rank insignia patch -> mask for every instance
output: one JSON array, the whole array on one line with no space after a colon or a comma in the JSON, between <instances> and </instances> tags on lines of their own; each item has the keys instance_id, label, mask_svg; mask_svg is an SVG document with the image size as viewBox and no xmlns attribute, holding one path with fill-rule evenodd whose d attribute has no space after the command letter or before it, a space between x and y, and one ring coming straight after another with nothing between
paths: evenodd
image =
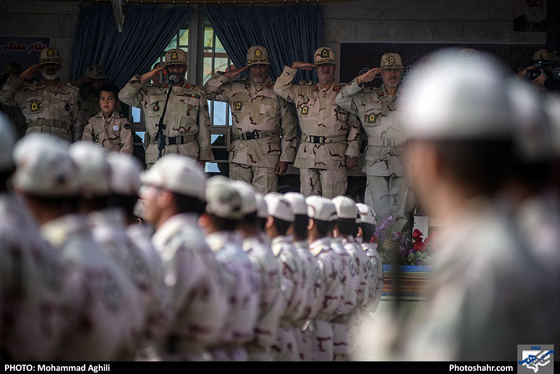
<instances>
[{"instance_id":1,"label":"rank insignia patch","mask_svg":"<svg viewBox=\"0 0 560 374\"><path fill-rule=\"evenodd\" d=\"M303 115L307 115L308 113L309 107L307 106L303 106L301 110L301 114Z\"/></svg>"},{"instance_id":2,"label":"rank insignia patch","mask_svg":"<svg viewBox=\"0 0 560 374\"><path fill-rule=\"evenodd\" d=\"M233 110L238 111L240 111L242 107L242 102L240 101L236 101L233 106Z\"/></svg>"},{"instance_id":3,"label":"rank insignia patch","mask_svg":"<svg viewBox=\"0 0 560 374\"><path fill-rule=\"evenodd\" d=\"M376 114L374 113L369 114L366 118L366 122L369 123L375 123L377 118Z\"/></svg>"},{"instance_id":4,"label":"rank insignia patch","mask_svg":"<svg viewBox=\"0 0 560 374\"><path fill-rule=\"evenodd\" d=\"M30 106L30 110L33 112L37 111L39 108L39 106L37 102L35 101L33 101Z\"/></svg>"}]
</instances>

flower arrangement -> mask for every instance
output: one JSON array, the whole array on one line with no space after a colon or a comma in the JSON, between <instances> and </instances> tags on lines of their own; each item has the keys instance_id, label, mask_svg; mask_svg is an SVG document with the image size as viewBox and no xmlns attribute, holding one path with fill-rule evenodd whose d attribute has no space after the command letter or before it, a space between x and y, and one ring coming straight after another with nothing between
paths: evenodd
<instances>
[{"instance_id":1,"label":"flower arrangement","mask_svg":"<svg viewBox=\"0 0 560 374\"><path fill-rule=\"evenodd\" d=\"M425 239L423 239L423 233L416 228L412 234L412 238L407 238L401 232L397 232L391 229L396 220L392 216L388 216L376 229L375 234L375 240L378 245L377 249L384 264L393 264L398 261L399 265L417 265L425 266L429 265L433 255L438 250L438 242L437 231Z\"/></svg>"}]
</instances>

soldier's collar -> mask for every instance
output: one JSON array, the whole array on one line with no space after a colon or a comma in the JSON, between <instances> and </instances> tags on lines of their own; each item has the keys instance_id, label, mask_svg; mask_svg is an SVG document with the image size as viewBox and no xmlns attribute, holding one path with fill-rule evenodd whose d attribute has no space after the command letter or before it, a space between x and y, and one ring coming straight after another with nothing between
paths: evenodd
<instances>
[{"instance_id":1,"label":"soldier's collar","mask_svg":"<svg viewBox=\"0 0 560 374\"><path fill-rule=\"evenodd\" d=\"M318 82L315 86L313 90L313 92L321 90L327 92L331 90L336 92L340 90L340 86L338 82L335 80L333 80L333 83L326 89L321 88L320 84Z\"/></svg>"},{"instance_id":2,"label":"soldier's collar","mask_svg":"<svg viewBox=\"0 0 560 374\"><path fill-rule=\"evenodd\" d=\"M387 94L386 87L383 85L381 85L378 91L378 96L382 97L391 96ZM400 96L402 93L401 85L399 83L399 86L397 90L397 94L394 96Z\"/></svg>"}]
</instances>

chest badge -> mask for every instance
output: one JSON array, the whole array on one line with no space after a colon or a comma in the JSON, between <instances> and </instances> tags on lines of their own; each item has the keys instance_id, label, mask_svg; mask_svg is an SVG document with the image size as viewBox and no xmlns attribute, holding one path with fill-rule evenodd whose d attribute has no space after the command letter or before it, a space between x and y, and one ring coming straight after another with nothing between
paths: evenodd
<instances>
[{"instance_id":1,"label":"chest badge","mask_svg":"<svg viewBox=\"0 0 560 374\"><path fill-rule=\"evenodd\" d=\"M308 115L309 111L309 107L307 106L303 106L301 110L301 114L304 115Z\"/></svg>"},{"instance_id":2,"label":"chest badge","mask_svg":"<svg viewBox=\"0 0 560 374\"><path fill-rule=\"evenodd\" d=\"M377 118L377 115L374 113L372 113L367 116L366 121L368 123L375 123Z\"/></svg>"},{"instance_id":3,"label":"chest badge","mask_svg":"<svg viewBox=\"0 0 560 374\"><path fill-rule=\"evenodd\" d=\"M115 131L115 132L119 130L119 128L116 124L114 127L113 125L113 131Z\"/></svg>"},{"instance_id":4,"label":"chest badge","mask_svg":"<svg viewBox=\"0 0 560 374\"><path fill-rule=\"evenodd\" d=\"M30 108L31 112L35 112L39 110L39 105L37 101L33 101L32 103L31 101Z\"/></svg>"},{"instance_id":5,"label":"chest badge","mask_svg":"<svg viewBox=\"0 0 560 374\"><path fill-rule=\"evenodd\" d=\"M158 110L160 109L158 104L160 103L156 102L153 106L153 108L152 108L154 112L160 111Z\"/></svg>"},{"instance_id":6,"label":"chest badge","mask_svg":"<svg viewBox=\"0 0 560 374\"><path fill-rule=\"evenodd\" d=\"M238 101L234 102L234 103L233 107L235 111L240 111L242 107L242 103L241 101Z\"/></svg>"}]
</instances>

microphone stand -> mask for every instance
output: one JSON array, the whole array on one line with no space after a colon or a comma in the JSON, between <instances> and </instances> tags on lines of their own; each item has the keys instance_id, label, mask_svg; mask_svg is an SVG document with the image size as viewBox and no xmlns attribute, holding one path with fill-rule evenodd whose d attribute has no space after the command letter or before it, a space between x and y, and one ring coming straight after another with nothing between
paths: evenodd
<instances>
[{"instance_id":1,"label":"microphone stand","mask_svg":"<svg viewBox=\"0 0 560 374\"><path fill-rule=\"evenodd\" d=\"M165 147L165 140L166 136L162 133L166 126L163 122L165 117L166 111L167 106L171 91L172 91L173 84L177 82L177 78L172 74L169 78L170 85L167 93L161 117L160 117L158 125L157 124L158 130L157 134L158 148L158 159L162 158L162 152Z\"/></svg>"}]
</instances>

